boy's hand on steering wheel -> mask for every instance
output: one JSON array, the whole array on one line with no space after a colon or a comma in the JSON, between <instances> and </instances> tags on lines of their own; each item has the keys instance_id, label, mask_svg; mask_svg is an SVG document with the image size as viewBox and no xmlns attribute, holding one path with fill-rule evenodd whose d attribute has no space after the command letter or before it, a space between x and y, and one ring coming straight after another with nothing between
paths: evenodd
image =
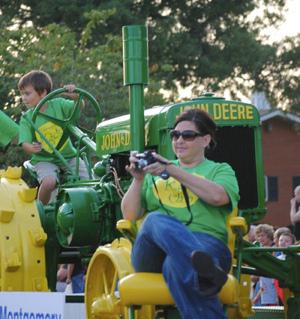
<instances>
[{"instance_id":1,"label":"boy's hand on steering wheel","mask_svg":"<svg viewBox=\"0 0 300 319\"><path fill-rule=\"evenodd\" d=\"M75 91L76 87L74 84L68 84L63 87L68 91L66 92L73 93Z\"/></svg>"},{"instance_id":2,"label":"boy's hand on steering wheel","mask_svg":"<svg viewBox=\"0 0 300 319\"><path fill-rule=\"evenodd\" d=\"M72 100L76 100L78 98L78 94L76 92L75 94L76 86L73 84L68 84L63 87L63 88L67 91L61 94L64 97L70 98ZM83 101L82 102L83 104Z\"/></svg>"},{"instance_id":3,"label":"boy's hand on steering wheel","mask_svg":"<svg viewBox=\"0 0 300 319\"><path fill-rule=\"evenodd\" d=\"M31 154L39 153L42 149L41 143L37 142L30 143L26 142L25 141L22 145L25 152Z\"/></svg>"}]
</instances>

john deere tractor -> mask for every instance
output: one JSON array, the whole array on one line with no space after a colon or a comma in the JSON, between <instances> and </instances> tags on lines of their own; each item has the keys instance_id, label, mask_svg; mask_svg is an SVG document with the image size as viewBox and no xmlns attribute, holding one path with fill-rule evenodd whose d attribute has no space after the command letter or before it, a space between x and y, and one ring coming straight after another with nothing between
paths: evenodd
<instances>
[{"instance_id":1,"label":"john deere tractor","mask_svg":"<svg viewBox=\"0 0 300 319\"><path fill-rule=\"evenodd\" d=\"M53 118L48 118L59 128L60 140L54 146L50 136L39 131L35 123L37 115L43 116L39 109L50 99L64 91L60 89L49 94L36 107L31 125L36 134L45 146L43 150L54 154L68 171L59 184L56 197L49 205L43 206L36 199L36 189L28 187L21 177L21 168L9 168L1 173L0 194L1 263L0 286L2 291L40 291L55 290L57 264L62 263L71 263L79 260L88 265L85 292L86 315L88 319L113 318L138 318L142 319L163 318L180 318L173 300L161 274L135 273L130 260L131 248L141 222L133 223L122 219L120 202L132 179L125 169L130 151L154 150L166 158L174 159L169 133L177 115L189 108L198 108L207 111L217 123L217 148L208 152L207 157L218 162L227 162L234 168L239 182L241 198L237 209L233 210L227 220L229 239L228 245L235 260L228 279L219 296L230 319L253 318L300 318L300 261L297 246L284 249L286 260L279 260L271 254L278 248L263 248L250 244L245 238L250 224L261 220L266 214L264 198L264 182L260 120L257 109L253 105L237 101L233 101L208 93L187 101L144 109L144 89L148 82L148 39L146 26L125 26L123 32L124 84L128 86L130 114L101 122L101 110L97 101L85 90L77 89L78 96L71 117L63 121ZM285 288L287 302L280 314L270 307L265 313L254 312L250 300L250 274L277 278L281 287ZM70 135L77 142L77 158L82 157L89 168L90 180L79 180L78 169L71 171L59 150ZM99 122L95 131L96 141L77 126L81 100L87 100L93 107ZM30 171L30 162L26 166Z\"/></svg>"}]
</instances>

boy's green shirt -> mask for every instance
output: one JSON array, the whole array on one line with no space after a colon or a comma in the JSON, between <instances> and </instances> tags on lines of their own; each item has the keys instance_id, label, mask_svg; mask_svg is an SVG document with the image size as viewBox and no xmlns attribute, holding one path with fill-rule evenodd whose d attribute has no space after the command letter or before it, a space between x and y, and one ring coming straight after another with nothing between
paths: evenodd
<instances>
[{"instance_id":1,"label":"boy's green shirt","mask_svg":"<svg viewBox=\"0 0 300 319\"><path fill-rule=\"evenodd\" d=\"M239 196L239 190L237 180L234 172L230 166L226 163L217 163L206 159L199 165L192 168L181 168L186 171L200 178L205 178L223 186L230 199L230 204L218 207L208 204L199 198L194 193L187 189L191 211L193 218L192 222L188 227L191 231L198 232L205 232L227 243L227 237L226 218L233 208L237 207ZM176 218L185 224L190 220L190 216L180 183L175 179L171 177L165 180L158 176L152 178L151 174L146 174L142 190L142 200L143 206L147 212L159 211L163 214L168 214ZM179 167L178 160L173 163ZM158 191L156 191L153 181L154 180ZM160 204L160 200L163 206Z\"/></svg>"},{"instance_id":2,"label":"boy's green shirt","mask_svg":"<svg viewBox=\"0 0 300 319\"><path fill-rule=\"evenodd\" d=\"M60 162L46 143L41 138L38 133L34 132L29 122L25 119L23 114L21 118L20 123L19 144L26 142L31 143L35 141L40 142L44 150L53 154L46 155L37 153L32 155L31 163L35 164L39 162L48 162L60 164ZM47 102L48 106L44 113L61 120L67 119L72 113L74 102L63 98L55 98ZM40 115L38 115L36 119L36 126L56 148L63 134L63 129L46 118ZM76 150L72 144L69 137L59 150L64 157L64 158L69 159L76 156ZM29 109L24 115L31 120L32 120L33 109Z\"/></svg>"}]
</instances>

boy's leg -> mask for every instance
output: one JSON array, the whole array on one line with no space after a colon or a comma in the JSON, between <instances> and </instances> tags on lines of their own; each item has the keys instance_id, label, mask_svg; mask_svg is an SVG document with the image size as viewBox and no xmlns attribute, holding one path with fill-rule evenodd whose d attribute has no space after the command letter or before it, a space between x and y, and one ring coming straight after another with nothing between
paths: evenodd
<instances>
[{"instance_id":1,"label":"boy's leg","mask_svg":"<svg viewBox=\"0 0 300 319\"><path fill-rule=\"evenodd\" d=\"M85 179L90 179L88 171L84 161L80 158L79 161L79 175L80 179L87 180ZM76 158L71 158L73 159L70 159L68 163L69 163L70 167L74 170L76 169Z\"/></svg>"},{"instance_id":2,"label":"boy's leg","mask_svg":"<svg viewBox=\"0 0 300 319\"><path fill-rule=\"evenodd\" d=\"M163 265L163 274L172 295L179 310L184 318L207 318L205 319L225 318L221 305L216 296L206 297L201 296L201 287L199 286L198 273L193 269L191 257L193 251L198 250L202 251L210 255L217 265L228 271L230 267L231 258L230 253L226 246L219 240L207 234L201 233L193 233L184 225L174 218L156 212L148 214L141 228L134 246L141 247L137 252L133 247L133 256L136 260L140 260L146 257L148 246L154 245L167 256L164 260ZM138 269L138 271L152 271L147 269ZM149 245L143 246L144 242Z\"/></svg>"},{"instance_id":3,"label":"boy's leg","mask_svg":"<svg viewBox=\"0 0 300 319\"><path fill-rule=\"evenodd\" d=\"M38 199L45 205L49 203L51 197L51 193L55 190L58 178L58 173L59 169L55 164L47 162L40 162L35 165L34 164L34 169L37 174L37 177L40 184L38 194Z\"/></svg>"}]
</instances>

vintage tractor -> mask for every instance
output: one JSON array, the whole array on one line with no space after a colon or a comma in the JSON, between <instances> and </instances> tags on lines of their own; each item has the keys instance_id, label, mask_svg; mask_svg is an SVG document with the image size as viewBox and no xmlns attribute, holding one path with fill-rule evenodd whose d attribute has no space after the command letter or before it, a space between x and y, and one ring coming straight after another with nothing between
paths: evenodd
<instances>
[{"instance_id":1,"label":"vintage tractor","mask_svg":"<svg viewBox=\"0 0 300 319\"><path fill-rule=\"evenodd\" d=\"M130 150L154 150L168 159L174 159L169 132L177 115L187 108L199 108L209 112L218 125L217 141L219 146L208 152L207 157L216 161L228 162L235 170L239 183L241 197L238 208L228 215L229 247L235 260L229 278L220 295L229 319L254 318L250 300L250 283L249 274L262 275L278 279L281 286L287 288L286 318L291 319L300 318L300 260L298 247L285 248L286 261L276 259L272 254L277 248L263 248L252 245L244 239L250 224L263 218L266 213L264 199L264 178L262 160L260 120L258 112L253 105L236 101L230 101L209 93L188 101L155 107L144 110L144 87L148 82L148 45L147 30L145 26L128 26L123 28L124 84L129 87L130 115L100 122L96 129L96 142L76 126L82 99L88 100L94 108L100 121L101 111L96 100L87 91L76 89L79 96L71 116L66 121L50 120L60 128L60 141L54 146L50 138L36 128L35 119L42 105L54 96L63 92L63 88L53 92L42 100L36 108L31 124L48 152L54 153L67 167L65 159L60 155L59 148L70 134L77 141L78 157L84 158L89 168L90 180L79 180L77 169L59 184L57 198L46 207L35 201L36 189L30 188L21 180L21 168L10 168L3 172L0 185L1 271L1 291L38 291L55 290L57 264L70 263L79 260L88 264L85 294L86 313L88 319L113 318L180 318L161 274L135 273L130 261L131 247L139 227L139 222L133 223L121 219L120 202L132 179L125 170ZM276 318L269 311L265 318Z\"/></svg>"}]
</instances>

